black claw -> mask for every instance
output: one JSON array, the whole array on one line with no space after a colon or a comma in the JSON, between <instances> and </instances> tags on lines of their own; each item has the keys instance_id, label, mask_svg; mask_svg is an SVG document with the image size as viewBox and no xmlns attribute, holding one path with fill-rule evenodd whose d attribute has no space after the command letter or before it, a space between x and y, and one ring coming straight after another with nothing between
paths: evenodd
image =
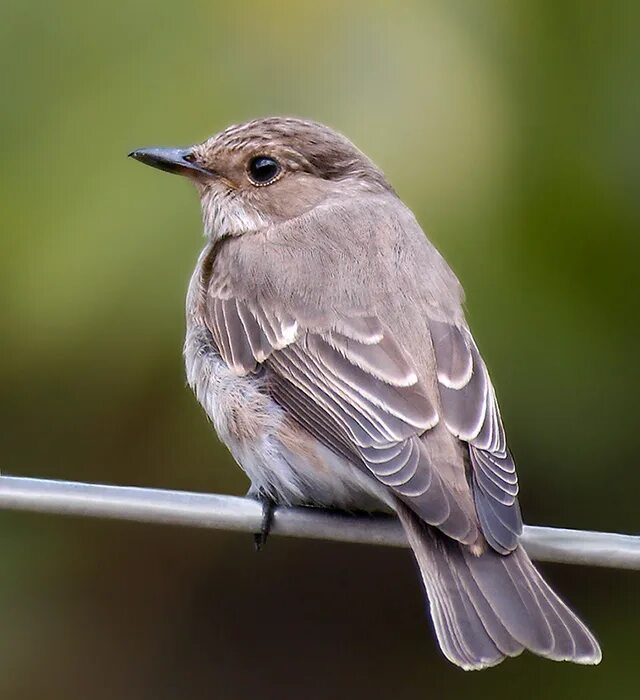
<instances>
[{"instance_id":1,"label":"black claw","mask_svg":"<svg viewBox=\"0 0 640 700\"><path fill-rule=\"evenodd\" d=\"M275 508L275 502L268 496L261 495L260 499L262 503L262 518L260 532L254 534L254 542L256 551L263 549L266 544L273 521L273 517Z\"/></svg>"}]
</instances>

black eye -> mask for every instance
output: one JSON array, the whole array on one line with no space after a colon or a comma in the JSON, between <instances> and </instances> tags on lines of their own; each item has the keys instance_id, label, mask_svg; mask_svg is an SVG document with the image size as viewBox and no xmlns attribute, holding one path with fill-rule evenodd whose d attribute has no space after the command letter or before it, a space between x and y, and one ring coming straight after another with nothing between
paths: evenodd
<instances>
[{"instance_id":1,"label":"black eye","mask_svg":"<svg viewBox=\"0 0 640 700\"><path fill-rule=\"evenodd\" d=\"M277 160L268 156L256 156L250 160L248 167L249 177L255 185L268 185L275 181L281 172L281 167Z\"/></svg>"}]
</instances>

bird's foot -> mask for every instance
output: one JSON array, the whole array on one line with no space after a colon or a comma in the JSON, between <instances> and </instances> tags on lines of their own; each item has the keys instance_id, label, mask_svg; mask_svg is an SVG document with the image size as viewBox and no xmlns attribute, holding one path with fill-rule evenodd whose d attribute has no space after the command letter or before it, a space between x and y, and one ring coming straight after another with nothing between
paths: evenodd
<instances>
[{"instance_id":1,"label":"bird's foot","mask_svg":"<svg viewBox=\"0 0 640 700\"><path fill-rule=\"evenodd\" d=\"M274 512L276 503L271 497L262 491L254 492L250 490L247 495L260 501L262 505L262 517L260 531L253 535L255 548L256 551L260 551L265 547L273 521Z\"/></svg>"}]
</instances>

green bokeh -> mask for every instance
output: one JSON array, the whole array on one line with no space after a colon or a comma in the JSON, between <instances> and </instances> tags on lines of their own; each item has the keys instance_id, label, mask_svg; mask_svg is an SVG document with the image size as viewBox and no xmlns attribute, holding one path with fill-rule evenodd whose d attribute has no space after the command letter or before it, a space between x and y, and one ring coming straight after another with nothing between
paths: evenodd
<instances>
[{"instance_id":1,"label":"green bokeh","mask_svg":"<svg viewBox=\"0 0 640 700\"><path fill-rule=\"evenodd\" d=\"M381 166L464 282L472 326L492 372L521 476L527 522L632 532L640 529L637 429L640 191L640 2L316 2L239 2L136 0L101 3L0 1L1 256L0 467L9 474L242 493L247 483L220 446L185 386L181 359L184 289L201 243L198 199L187 183L141 167L124 156L136 146L188 144L247 117L292 113L326 122L348 135ZM544 570L595 629L603 644L604 662L593 670L522 657L484 674L463 674L442 661L431 640L418 584L407 552L276 540L256 559L249 538L229 534L6 513L0 515L3 566L0 581L0 698L315 698L514 697L637 698L638 575L620 572L546 566Z\"/></svg>"}]
</instances>

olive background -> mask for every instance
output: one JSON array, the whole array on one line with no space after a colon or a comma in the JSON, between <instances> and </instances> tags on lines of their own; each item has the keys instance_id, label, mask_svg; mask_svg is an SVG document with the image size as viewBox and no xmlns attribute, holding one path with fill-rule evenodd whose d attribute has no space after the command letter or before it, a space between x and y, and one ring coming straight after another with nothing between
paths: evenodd
<instances>
[{"instance_id":1,"label":"olive background","mask_svg":"<svg viewBox=\"0 0 640 700\"><path fill-rule=\"evenodd\" d=\"M126 159L129 149L147 145L186 145L245 118L287 113L324 121L346 134L379 164L458 274L467 291L470 323L493 376L521 479L523 512L528 523L635 533L640 529L638 448L640 200L640 2L565 1L253 2L114 0L109 3L0 1L0 213L0 466L4 474L240 494L248 487L185 385L181 356L185 287L202 242L198 198L189 183ZM275 538L256 556L250 535L6 512L0 514L0 698L17 699L321 698L514 697L635 698L639 686L640 573L545 564L544 573L590 624L603 644L604 660L597 669L558 664L525 655L486 672L467 674L447 664L435 647L414 565L407 551Z\"/></svg>"}]
</instances>

